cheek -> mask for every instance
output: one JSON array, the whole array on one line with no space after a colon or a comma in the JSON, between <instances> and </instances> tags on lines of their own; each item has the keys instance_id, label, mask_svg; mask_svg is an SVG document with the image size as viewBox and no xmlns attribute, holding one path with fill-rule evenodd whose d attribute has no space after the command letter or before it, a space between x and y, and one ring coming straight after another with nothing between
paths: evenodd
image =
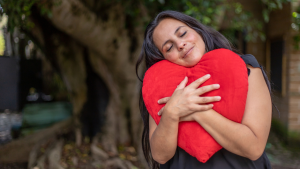
<instances>
[{"instance_id":1,"label":"cheek","mask_svg":"<svg viewBox=\"0 0 300 169\"><path fill-rule=\"evenodd\" d=\"M165 57L165 59L169 61L174 63L175 62L177 57L176 58L176 53L175 52L172 52L168 53Z\"/></svg>"},{"instance_id":2,"label":"cheek","mask_svg":"<svg viewBox=\"0 0 300 169\"><path fill-rule=\"evenodd\" d=\"M201 45L202 49L201 47L203 54L206 53L206 49L204 41L201 39Z\"/></svg>"},{"instance_id":3,"label":"cheek","mask_svg":"<svg viewBox=\"0 0 300 169\"><path fill-rule=\"evenodd\" d=\"M188 41L192 42L196 42L195 43L199 41L199 39L197 35L193 34L189 34L188 38L187 36Z\"/></svg>"},{"instance_id":4,"label":"cheek","mask_svg":"<svg viewBox=\"0 0 300 169\"><path fill-rule=\"evenodd\" d=\"M205 51L205 44L201 37L200 37L198 38L197 39L197 46L199 46L200 53L201 51L204 55Z\"/></svg>"}]
</instances>

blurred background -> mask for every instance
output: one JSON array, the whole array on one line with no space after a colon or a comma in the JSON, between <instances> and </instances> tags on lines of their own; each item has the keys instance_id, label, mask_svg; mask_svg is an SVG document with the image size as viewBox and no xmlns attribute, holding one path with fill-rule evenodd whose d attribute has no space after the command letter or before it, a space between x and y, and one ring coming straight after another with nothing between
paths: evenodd
<instances>
[{"instance_id":1,"label":"blurred background","mask_svg":"<svg viewBox=\"0 0 300 169\"><path fill-rule=\"evenodd\" d=\"M144 31L147 25L162 10L176 10L194 17L202 23L212 27L225 35L240 52L254 55L267 72L273 88L273 116L271 132L266 147L266 151L274 169L293 169L300 168L300 34L300 0L153 0L6 0L0 0L0 131L0 168L34 169L81 168L91 169L102 168L147 168L141 148L142 119L139 113L139 95L141 83L136 77L135 66L142 44ZM141 76L144 71L142 67L138 72Z\"/></svg>"}]
</instances>

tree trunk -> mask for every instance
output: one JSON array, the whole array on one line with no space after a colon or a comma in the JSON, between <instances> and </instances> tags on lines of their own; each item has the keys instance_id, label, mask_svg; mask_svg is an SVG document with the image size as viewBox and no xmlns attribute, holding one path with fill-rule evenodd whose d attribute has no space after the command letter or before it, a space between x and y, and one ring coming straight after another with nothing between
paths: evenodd
<instances>
[{"instance_id":1,"label":"tree trunk","mask_svg":"<svg viewBox=\"0 0 300 169\"><path fill-rule=\"evenodd\" d=\"M79 116L87 99L87 88L86 81L87 73L84 60L85 54L84 50L87 49L90 63L93 69L105 83L109 91L109 101L105 112L106 118L103 133L101 137L101 141L105 149L113 154L117 154L117 144L133 144L137 150L138 154L139 160L145 164L141 147L142 120L140 116L138 105L140 83L136 77L135 70L135 63L142 45L143 34L142 31L142 26L136 27L125 27L127 21L121 4L117 4L112 6L103 13L97 15L78 0L63 0L60 4L51 6L52 18L37 17L35 12L32 20L36 23L36 27L30 32L27 32L39 45L53 65L59 71L70 94L71 101L73 105L73 113L75 117L75 125L78 131L81 126L79 120Z\"/></svg>"},{"instance_id":2,"label":"tree trunk","mask_svg":"<svg viewBox=\"0 0 300 169\"><path fill-rule=\"evenodd\" d=\"M109 13L106 13L108 20L101 20L97 15L92 12L78 0L65 0L59 5L54 5L51 9L53 16L50 20L55 27L66 33L71 37L75 39L89 49L91 63L94 69L105 82L109 89L111 98L107 110L108 135L115 135L113 139L117 140L117 142L123 144L129 141L128 133L132 134L133 143L137 143L140 137L142 120L141 121L138 108L139 88L139 82L136 77L135 72L135 61L137 58L142 42L142 32L139 27L129 30L125 29L125 19L124 12L120 4L117 4L109 9ZM134 38L130 32L134 32ZM130 130L127 126L131 126ZM126 119L127 116L131 119Z\"/></svg>"}]
</instances>

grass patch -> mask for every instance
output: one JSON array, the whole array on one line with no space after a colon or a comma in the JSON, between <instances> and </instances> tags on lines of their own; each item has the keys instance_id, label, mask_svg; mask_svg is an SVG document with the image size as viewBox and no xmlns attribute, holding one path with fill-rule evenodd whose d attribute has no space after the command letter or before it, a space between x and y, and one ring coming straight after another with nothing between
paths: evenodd
<instances>
[{"instance_id":1,"label":"grass patch","mask_svg":"<svg viewBox=\"0 0 300 169\"><path fill-rule=\"evenodd\" d=\"M284 147L297 151L299 151L300 149L300 132L294 131L289 131L287 126L280 121L281 120L276 119L272 119L271 128L271 132L273 132L279 139Z\"/></svg>"}]
</instances>

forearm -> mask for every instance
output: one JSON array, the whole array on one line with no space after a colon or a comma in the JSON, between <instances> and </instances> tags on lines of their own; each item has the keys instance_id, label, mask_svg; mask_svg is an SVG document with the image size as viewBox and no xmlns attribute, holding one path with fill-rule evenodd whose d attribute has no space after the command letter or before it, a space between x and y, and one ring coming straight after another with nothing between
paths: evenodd
<instances>
[{"instance_id":1,"label":"forearm","mask_svg":"<svg viewBox=\"0 0 300 169\"><path fill-rule=\"evenodd\" d=\"M197 113L196 120L219 144L227 150L233 153L238 155L243 156L252 160L255 160L260 157L263 152L266 142L266 141L257 137L253 131L246 125L234 122L228 119L211 109L205 112Z\"/></svg>"},{"instance_id":2,"label":"forearm","mask_svg":"<svg viewBox=\"0 0 300 169\"><path fill-rule=\"evenodd\" d=\"M150 143L152 156L154 160L161 164L163 164L173 157L175 153L177 146L178 126L179 120L177 119L171 118L168 114L164 114L161 118L159 125L158 125L150 138Z\"/></svg>"}]
</instances>

